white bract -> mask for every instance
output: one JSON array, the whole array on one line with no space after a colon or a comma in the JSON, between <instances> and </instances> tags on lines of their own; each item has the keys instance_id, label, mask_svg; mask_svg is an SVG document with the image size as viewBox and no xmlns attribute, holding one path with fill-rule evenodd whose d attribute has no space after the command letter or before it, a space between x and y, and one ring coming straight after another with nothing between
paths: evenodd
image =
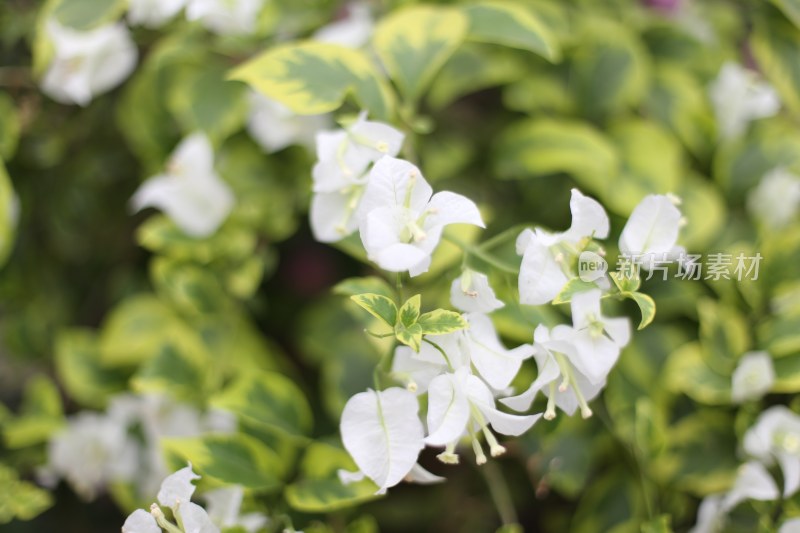
<instances>
[{"instance_id":1,"label":"white bract","mask_svg":"<svg viewBox=\"0 0 800 533\"><path fill-rule=\"evenodd\" d=\"M316 139L318 160L312 170L314 196L311 201L310 214L311 228L315 238L322 242L335 242L347 236L357 229L360 221L359 208L371 164L386 155L394 156L399 153L404 137L401 132L384 123L366 120L366 113L362 113L354 123L342 130L318 132Z\"/></svg>"},{"instance_id":2,"label":"white bract","mask_svg":"<svg viewBox=\"0 0 800 533\"><path fill-rule=\"evenodd\" d=\"M724 139L735 137L743 133L750 121L775 115L780 108L780 102L774 89L754 72L747 69L736 63L727 62L722 67L717 77L711 85L709 91L717 121L719 136Z\"/></svg>"},{"instance_id":3,"label":"white bract","mask_svg":"<svg viewBox=\"0 0 800 533\"><path fill-rule=\"evenodd\" d=\"M152 514L142 509L138 509L129 515L122 527L122 533L163 533L161 528Z\"/></svg>"},{"instance_id":4,"label":"white bract","mask_svg":"<svg viewBox=\"0 0 800 533\"><path fill-rule=\"evenodd\" d=\"M428 271L431 260L431 255L438 244L445 226L454 223L464 223L484 227L478 208L472 201L461 195L446 191L435 194L417 167L406 161L386 156L379 160L369 173L369 178L360 206L361 213L360 236L369 258L384 269L393 272L408 271L412 277Z\"/></svg>"},{"instance_id":5,"label":"white bract","mask_svg":"<svg viewBox=\"0 0 800 533\"><path fill-rule=\"evenodd\" d=\"M267 517L260 513L250 513L242 515L240 511L244 495L244 488L235 484L204 493L202 497L207 504L207 514L213 523L223 529L238 527L243 529L248 533L254 533L262 529L268 522Z\"/></svg>"},{"instance_id":6,"label":"white bract","mask_svg":"<svg viewBox=\"0 0 800 533\"><path fill-rule=\"evenodd\" d=\"M771 229L780 229L788 225L797 215L800 210L800 177L784 168L775 169L764 175L758 184L750 193L747 200L747 206L752 215Z\"/></svg>"},{"instance_id":7,"label":"white bract","mask_svg":"<svg viewBox=\"0 0 800 533\"><path fill-rule=\"evenodd\" d=\"M724 524L726 515L723 503L724 495L720 494L708 495L703 499L699 507L696 523L689 531L689 533L720 533Z\"/></svg>"},{"instance_id":8,"label":"white bract","mask_svg":"<svg viewBox=\"0 0 800 533\"><path fill-rule=\"evenodd\" d=\"M759 352L751 352L744 354L732 376L732 398L735 403L740 403L761 398L769 391L775 380L775 373L771 358L767 352L761 351Z\"/></svg>"},{"instance_id":9,"label":"white bract","mask_svg":"<svg viewBox=\"0 0 800 533\"><path fill-rule=\"evenodd\" d=\"M517 253L523 256L520 268L519 283L520 300L522 304L539 305L549 303L564 287L573 276L569 269L570 258L577 257L588 240L594 238L604 239L609 235L609 220L602 206L596 201L573 189L571 194L570 207L572 214L572 224L567 231L560 233L551 233L538 228L534 230L526 229L519 236L516 243Z\"/></svg>"},{"instance_id":10,"label":"white bract","mask_svg":"<svg viewBox=\"0 0 800 533\"><path fill-rule=\"evenodd\" d=\"M129 481L135 476L138 466L138 445L128 434L127 426L119 421L99 413L83 412L70 418L66 427L52 437L48 446L48 464L45 468L44 476L53 475L66 479L76 492L82 497L88 500L92 499L112 481Z\"/></svg>"},{"instance_id":11,"label":"white bract","mask_svg":"<svg viewBox=\"0 0 800 533\"><path fill-rule=\"evenodd\" d=\"M212 32L224 35L240 35L254 33L259 14L266 0L189 0L186 10L187 19L193 21L198 20Z\"/></svg>"},{"instance_id":12,"label":"white bract","mask_svg":"<svg viewBox=\"0 0 800 533\"><path fill-rule=\"evenodd\" d=\"M785 521L778 530L778 533L800 533L800 518L794 518Z\"/></svg>"},{"instance_id":13,"label":"white bract","mask_svg":"<svg viewBox=\"0 0 800 533\"><path fill-rule=\"evenodd\" d=\"M667 261L674 257L678 256L683 249L677 245L679 230L683 223L681 212L675 205L678 200L673 195L648 195L636 206L622 231L619 242L620 252L630 260L647 269L660 262Z\"/></svg>"},{"instance_id":14,"label":"white bract","mask_svg":"<svg viewBox=\"0 0 800 533\"><path fill-rule=\"evenodd\" d=\"M486 463L486 457L477 437L477 433L482 433L490 447L490 454L495 457L505 452L505 448L498 443L489 426L496 432L507 435L518 436L528 430L542 415L519 416L500 412L495 406L494 397L488 386L479 378L469 373L469 368L460 368L453 373L441 374L430 383L428 391L428 410L427 421L430 434L424 439L426 444L434 446L446 446L445 451L438 456L441 461L447 463L458 463L458 456L453 452L462 435L469 434L478 464Z\"/></svg>"},{"instance_id":15,"label":"white bract","mask_svg":"<svg viewBox=\"0 0 800 533\"><path fill-rule=\"evenodd\" d=\"M368 43L373 31L374 23L368 4L360 2L352 2L346 6L347 13L344 17L321 28L314 33L313 38L317 41L341 45L352 48L360 48Z\"/></svg>"},{"instance_id":16,"label":"white bract","mask_svg":"<svg viewBox=\"0 0 800 533\"><path fill-rule=\"evenodd\" d=\"M489 313L504 306L503 302L496 298L495 294L488 282L488 278L485 274L466 269L451 285L451 302L455 308L468 313Z\"/></svg>"},{"instance_id":17,"label":"white bract","mask_svg":"<svg viewBox=\"0 0 800 533\"><path fill-rule=\"evenodd\" d=\"M116 87L131 74L137 62L138 52L126 27L122 24L108 24L86 32L66 27L52 19L46 22L46 31L53 47L53 58L41 82L41 90L59 103L86 105L96 96Z\"/></svg>"},{"instance_id":18,"label":"white bract","mask_svg":"<svg viewBox=\"0 0 800 533\"><path fill-rule=\"evenodd\" d=\"M161 26L172 19L186 4L188 0L129 0L128 15L128 20L131 25L141 25L150 28L156 28Z\"/></svg>"},{"instance_id":19,"label":"white bract","mask_svg":"<svg viewBox=\"0 0 800 533\"><path fill-rule=\"evenodd\" d=\"M410 392L401 388L394 387L378 392L372 390L357 394L348 400L344 408L340 423L341 434L344 447L353 458L361 473L370 478L378 487L377 494L383 494L389 488L406 478L416 464L418 456L424 445L424 430L418 415L419 408L416 396ZM343 479L353 480L358 479L360 475L348 476L344 473Z\"/></svg>"},{"instance_id":20,"label":"white bract","mask_svg":"<svg viewBox=\"0 0 800 533\"><path fill-rule=\"evenodd\" d=\"M755 461L751 461L739 467L737 477L731 490L728 492L723 501L723 508L729 510L736 506L740 502L748 500L771 501L776 499L780 496L780 492L773 478L762 464Z\"/></svg>"},{"instance_id":21,"label":"white bract","mask_svg":"<svg viewBox=\"0 0 800 533\"><path fill-rule=\"evenodd\" d=\"M234 207L235 198L229 186L219 177L214 168L213 149L207 137L198 133L188 137L181 142L171 156L165 173L151 178L141 185L131 199L132 208L137 211L147 207L156 207L165 212L180 229L190 236L199 238L209 236L215 232L228 216Z\"/></svg>"},{"instance_id":22,"label":"white bract","mask_svg":"<svg viewBox=\"0 0 800 533\"><path fill-rule=\"evenodd\" d=\"M298 115L282 104L259 93L250 92L250 113L247 126L248 131L252 138L268 153L276 152L292 145L313 146L315 136L317 132L328 126L329 122L327 115Z\"/></svg>"},{"instance_id":23,"label":"white bract","mask_svg":"<svg viewBox=\"0 0 800 533\"><path fill-rule=\"evenodd\" d=\"M752 427L745 434L743 444L746 453L766 465L770 465L777 461L783 473L784 481L783 496L788 497L795 493L800 487L800 416L783 406L773 406L763 412Z\"/></svg>"},{"instance_id":24,"label":"white bract","mask_svg":"<svg viewBox=\"0 0 800 533\"><path fill-rule=\"evenodd\" d=\"M583 418L591 416L592 412L587 404L605 387L605 378L593 382L587 378L581 365L583 361L577 357L577 350L575 343L577 333L574 328L564 325L559 325L550 330L545 325L539 325L534 332L534 351L533 356L537 364L538 372L537 377L527 390L518 396L502 399L502 403L518 411L527 411L540 390L549 398L544 418L548 420L554 419L556 415L556 406L571 416L580 407Z\"/></svg>"}]
</instances>

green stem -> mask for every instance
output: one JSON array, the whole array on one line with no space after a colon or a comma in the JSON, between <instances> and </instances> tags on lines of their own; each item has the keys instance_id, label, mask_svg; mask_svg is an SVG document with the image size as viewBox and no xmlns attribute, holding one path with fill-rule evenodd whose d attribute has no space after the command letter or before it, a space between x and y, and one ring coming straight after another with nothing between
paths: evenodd
<instances>
[{"instance_id":1,"label":"green stem","mask_svg":"<svg viewBox=\"0 0 800 533\"><path fill-rule=\"evenodd\" d=\"M518 519L516 513L508 486L500 470L494 461L489 461L479 469L482 473L489 489L490 494L503 524L504 525L510 525L518 523Z\"/></svg>"},{"instance_id":2,"label":"green stem","mask_svg":"<svg viewBox=\"0 0 800 533\"><path fill-rule=\"evenodd\" d=\"M422 338L423 342L425 342L432 346L441 353L445 360L447 364L450 371L454 371L454 368L444 350L436 343L424 337Z\"/></svg>"}]
</instances>

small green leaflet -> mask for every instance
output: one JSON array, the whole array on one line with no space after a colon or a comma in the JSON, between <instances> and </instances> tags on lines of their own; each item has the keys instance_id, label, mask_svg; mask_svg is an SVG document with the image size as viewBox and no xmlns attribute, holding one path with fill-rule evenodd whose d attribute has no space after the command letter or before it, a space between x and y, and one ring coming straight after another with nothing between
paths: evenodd
<instances>
[{"instance_id":1,"label":"small green leaflet","mask_svg":"<svg viewBox=\"0 0 800 533\"><path fill-rule=\"evenodd\" d=\"M455 312L438 309L433 311L426 313L419 317L418 323L422 329L422 333L434 335L446 334L467 328L467 322L461 315Z\"/></svg>"},{"instance_id":2,"label":"small green leaflet","mask_svg":"<svg viewBox=\"0 0 800 533\"><path fill-rule=\"evenodd\" d=\"M351 296L351 300L377 318L381 319L389 326L393 328L398 320L398 310L396 305L391 299L378 294L369 293Z\"/></svg>"}]
</instances>

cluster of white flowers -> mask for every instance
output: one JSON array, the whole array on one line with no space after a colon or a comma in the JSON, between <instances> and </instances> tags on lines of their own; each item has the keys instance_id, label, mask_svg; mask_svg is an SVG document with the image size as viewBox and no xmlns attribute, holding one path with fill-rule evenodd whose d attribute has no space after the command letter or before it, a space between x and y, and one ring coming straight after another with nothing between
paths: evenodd
<instances>
[{"instance_id":1,"label":"cluster of white flowers","mask_svg":"<svg viewBox=\"0 0 800 533\"><path fill-rule=\"evenodd\" d=\"M122 394L112 399L106 412L81 412L69 419L66 426L51 438L48 449L48 464L41 469L40 477L45 484L52 485L60 478L65 479L84 499L91 500L111 483L122 482L133 484L140 495L152 493L168 472L160 448L160 439L168 437L189 437L208 432L229 433L235 429L235 419L226 412L213 411L203 414L193 407L173 400L166 396Z\"/></svg>"},{"instance_id":2,"label":"cluster of white flowers","mask_svg":"<svg viewBox=\"0 0 800 533\"><path fill-rule=\"evenodd\" d=\"M718 134L721 139L728 139L736 137L744 133L749 123L754 120L776 115L780 108L780 101L776 92L768 83L761 79L755 71L749 70L736 63L727 62L722 67L717 77L711 85L709 91L718 126Z\"/></svg>"},{"instance_id":3,"label":"cluster of white flowers","mask_svg":"<svg viewBox=\"0 0 800 533\"><path fill-rule=\"evenodd\" d=\"M170 533L219 533L222 528L237 528L248 533L253 533L263 528L267 523L267 518L259 513L239 514L245 490L240 486L232 486L214 490L203 495L208 506L207 510L190 500L196 488L192 481L200 479L193 471L190 465L166 477L161 484L157 494L158 503L153 503L148 511L137 509L129 516L122 527L122 533L161 533L162 529ZM170 508L177 525L168 520L160 506Z\"/></svg>"},{"instance_id":4,"label":"cluster of white flowers","mask_svg":"<svg viewBox=\"0 0 800 533\"><path fill-rule=\"evenodd\" d=\"M725 522L727 514L743 501L750 500L769 501L790 498L800 490L800 416L784 406L773 406L764 411L743 437L743 450L750 460L741 466L732 488L727 493L710 495L704 499L698 511L697 522L691 533L717 533L725 530ZM778 533L797 533L800 529L800 519L794 519L783 522ZM784 486L780 489L769 469L777 464L780 469Z\"/></svg>"}]
</instances>

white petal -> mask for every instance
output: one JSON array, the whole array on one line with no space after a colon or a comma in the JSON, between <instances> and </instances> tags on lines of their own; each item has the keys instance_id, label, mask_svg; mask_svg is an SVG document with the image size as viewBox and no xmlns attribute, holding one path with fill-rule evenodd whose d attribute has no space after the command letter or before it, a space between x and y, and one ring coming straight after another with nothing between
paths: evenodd
<instances>
[{"instance_id":1,"label":"white petal","mask_svg":"<svg viewBox=\"0 0 800 533\"><path fill-rule=\"evenodd\" d=\"M451 286L451 302L454 307L464 312L468 312L489 313L504 306L503 302L496 298L495 294L488 282L488 277L484 274L477 272L469 271L452 282ZM464 277L468 276L468 284L464 287Z\"/></svg>"},{"instance_id":2,"label":"white petal","mask_svg":"<svg viewBox=\"0 0 800 533\"><path fill-rule=\"evenodd\" d=\"M405 477L417 461L417 457L424 446L423 426L418 416L418 403L415 395L403 389L394 387L380 392L370 391L357 394L346 403L341 420L341 432L344 445L362 471L379 486L379 493L385 492L387 488L396 485Z\"/></svg>"},{"instance_id":3,"label":"white petal","mask_svg":"<svg viewBox=\"0 0 800 533\"><path fill-rule=\"evenodd\" d=\"M586 376L591 383L598 384L604 381L619 357L620 349L618 345L603 335L593 335L587 330L580 330L574 339L575 354L569 358L576 369Z\"/></svg>"},{"instance_id":4,"label":"white petal","mask_svg":"<svg viewBox=\"0 0 800 533\"><path fill-rule=\"evenodd\" d=\"M99 95L121 84L134 71L138 57L138 51L125 24L118 23L105 28L105 41L102 47L96 51L96 56L92 58L91 64L92 68L90 81L93 94Z\"/></svg>"},{"instance_id":5,"label":"white petal","mask_svg":"<svg viewBox=\"0 0 800 533\"><path fill-rule=\"evenodd\" d=\"M778 530L778 533L800 533L800 518L794 518L785 521Z\"/></svg>"},{"instance_id":6,"label":"white petal","mask_svg":"<svg viewBox=\"0 0 800 533\"><path fill-rule=\"evenodd\" d=\"M433 258L429 255L427 255L417 263L412 266L408 268L409 276L414 277L426 273L429 269Z\"/></svg>"},{"instance_id":7,"label":"white petal","mask_svg":"<svg viewBox=\"0 0 800 533\"><path fill-rule=\"evenodd\" d=\"M184 533L220 533L220 529L212 522L205 510L200 506L194 503L188 502L182 502L178 508L178 515L179 513L183 526Z\"/></svg>"},{"instance_id":8,"label":"white petal","mask_svg":"<svg viewBox=\"0 0 800 533\"><path fill-rule=\"evenodd\" d=\"M426 484L424 485L440 483L447 480L443 477L433 474L416 463L409 473L406 479L411 482L419 484Z\"/></svg>"},{"instance_id":9,"label":"white petal","mask_svg":"<svg viewBox=\"0 0 800 533\"><path fill-rule=\"evenodd\" d=\"M440 363L432 363L418 358L410 347L404 346L398 346L395 351L392 363L392 374L401 381L409 381L414 383L418 395L426 392L431 381L446 369L444 362ZM427 344L425 344L421 347L421 351L425 349L436 350ZM437 352L439 360L442 356Z\"/></svg>"},{"instance_id":10,"label":"white petal","mask_svg":"<svg viewBox=\"0 0 800 533\"><path fill-rule=\"evenodd\" d=\"M773 453L779 454L787 452L796 454L797 442L800 442L800 416L790 410L786 406L776 405L765 410L759 417L756 422L745 434L743 441L743 446L747 454L768 464L772 461Z\"/></svg>"},{"instance_id":11,"label":"white petal","mask_svg":"<svg viewBox=\"0 0 800 533\"><path fill-rule=\"evenodd\" d=\"M648 195L636 206L625 226L620 237L619 246L622 253L632 256L643 254L669 253L676 244L680 227L681 213L667 195Z\"/></svg>"},{"instance_id":12,"label":"white petal","mask_svg":"<svg viewBox=\"0 0 800 533\"><path fill-rule=\"evenodd\" d=\"M576 189L572 189L571 195L570 206L572 217L572 223L570 229L562 235L563 239L572 242L577 242L586 237L592 237L598 239L603 239L607 237L609 232L609 219L602 205L592 198L585 196Z\"/></svg>"},{"instance_id":13,"label":"white petal","mask_svg":"<svg viewBox=\"0 0 800 533\"><path fill-rule=\"evenodd\" d=\"M178 505L189 501L196 488L191 482L201 477L194 473L190 465L168 476L162 483L159 491L157 497L158 502L163 506L175 509Z\"/></svg>"},{"instance_id":14,"label":"white petal","mask_svg":"<svg viewBox=\"0 0 800 533\"><path fill-rule=\"evenodd\" d=\"M758 399L764 396L771 388L775 380L775 373L771 358L767 352L761 351L759 352L750 352L743 355L732 375L732 398L735 403Z\"/></svg>"},{"instance_id":15,"label":"white petal","mask_svg":"<svg viewBox=\"0 0 800 533\"><path fill-rule=\"evenodd\" d=\"M359 470L360 471L353 472L342 469L337 470L337 475L342 484L347 485L358 482L366 478L365 474Z\"/></svg>"},{"instance_id":16,"label":"white petal","mask_svg":"<svg viewBox=\"0 0 800 533\"><path fill-rule=\"evenodd\" d=\"M241 35L251 33L255 30L259 12L264 4L264 0L190 0L186 10L187 20L200 20L204 26L213 32L224 35Z\"/></svg>"},{"instance_id":17,"label":"white petal","mask_svg":"<svg viewBox=\"0 0 800 533\"><path fill-rule=\"evenodd\" d=\"M601 291L598 289L590 289L590 290L577 293L571 298L571 309L574 329L583 329L589 327L592 320L600 320L602 316L600 306Z\"/></svg>"},{"instance_id":18,"label":"white petal","mask_svg":"<svg viewBox=\"0 0 800 533\"><path fill-rule=\"evenodd\" d=\"M556 389L555 396L556 406L570 416L574 414L580 405L575 390L575 386L579 389L584 398L587 403L593 400L602 390L606 384L605 380L595 383L591 383L578 369L572 368L573 376L576 385L570 385L564 393ZM549 387L542 390L549 399L550 394Z\"/></svg>"},{"instance_id":19,"label":"white petal","mask_svg":"<svg viewBox=\"0 0 800 533\"><path fill-rule=\"evenodd\" d=\"M353 48L359 48L365 45L372 34L374 23L368 5L363 3L354 2L348 5L348 14L346 18L331 23L321 28L314 33L313 38L318 41L336 44ZM396 155L396 152L389 155Z\"/></svg>"},{"instance_id":20,"label":"white petal","mask_svg":"<svg viewBox=\"0 0 800 533\"><path fill-rule=\"evenodd\" d=\"M525 392L516 396L505 398L500 400L501 403L517 411L523 412L529 409L539 391L543 390L545 386L552 382L560 377L560 370L557 364L550 354L545 349L537 348L534 355L537 362L538 374L536 378Z\"/></svg>"},{"instance_id":21,"label":"white petal","mask_svg":"<svg viewBox=\"0 0 800 533\"><path fill-rule=\"evenodd\" d=\"M476 205L473 201L462 195L447 191L435 193L429 203L427 209L430 213L426 219L426 226L431 226L444 225L458 223L471 224L480 227L485 227L478 209Z\"/></svg>"},{"instance_id":22,"label":"white petal","mask_svg":"<svg viewBox=\"0 0 800 533\"><path fill-rule=\"evenodd\" d=\"M207 513L213 523L221 527L231 527L235 525L237 521L244 494L244 488L235 484L234 486L227 486L204 493L202 496L207 505Z\"/></svg>"},{"instance_id":23,"label":"white petal","mask_svg":"<svg viewBox=\"0 0 800 533\"><path fill-rule=\"evenodd\" d=\"M359 119L349 129L349 133L355 144L355 149L361 151L372 161L378 160L384 156L394 157L398 154L402 145L404 138L404 134L400 131L384 123Z\"/></svg>"},{"instance_id":24,"label":"white petal","mask_svg":"<svg viewBox=\"0 0 800 533\"><path fill-rule=\"evenodd\" d=\"M467 376L465 385L468 398L483 414L492 428L497 432L505 435L516 436L523 434L539 420L542 414L522 416L504 413L495 408L493 396L491 392L483 381L479 378L473 375Z\"/></svg>"},{"instance_id":25,"label":"white petal","mask_svg":"<svg viewBox=\"0 0 800 533\"><path fill-rule=\"evenodd\" d=\"M428 396L428 421L429 435L425 439L426 444L436 446L443 446L458 439L464 433L470 416L469 403L459 382L464 376L451 374L444 374L434 379L429 385ZM463 372L465 368L458 372Z\"/></svg>"},{"instance_id":26,"label":"white petal","mask_svg":"<svg viewBox=\"0 0 800 533\"><path fill-rule=\"evenodd\" d=\"M800 487L800 459L797 455L786 453L778 453L777 456L778 463L780 464L784 480L784 487L783 494L784 498L790 498Z\"/></svg>"},{"instance_id":27,"label":"white petal","mask_svg":"<svg viewBox=\"0 0 800 533\"><path fill-rule=\"evenodd\" d=\"M337 192L330 192L326 193L320 192L313 195L309 214L312 233L315 239L320 242L336 242L354 232L358 226L358 218L347 208L350 201L350 195Z\"/></svg>"},{"instance_id":28,"label":"white petal","mask_svg":"<svg viewBox=\"0 0 800 533\"><path fill-rule=\"evenodd\" d=\"M161 533L162 531L155 519L150 513L142 509L138 509L129 515L122 527L122 533Z\"/></svg>"},{"instance_id":29,"label":"white petal","mask_svg":"<svg viewBox=\"0 0 800 533\"><path fill-rule=\"evenodd\" d=\"M752 461L740 466L737 477L733 487L725 498L723 505L725 509L730 509L736 506L740 502L749 499L763 501L771 501L777 499L780 495L778 488L774 480L764 466L757 462Z\"/></svg>"},{"instance_id":30,"label":"white petal","mask_svg":"<svg viewBox=\"0 0 800 533\"><path fill-rule=\"evenodd\" d=\"M141 25L150 28L156 28L164 24L174 17L186 5L186 0L129 0L128 21L132 26Z\"/></svg>"},{"instance_id":31,"label":"white petal","mask_svg":"<svg viewBox=\"0 0 800 533\"><path fill-rule=\"evenodd\" d=\"M617 318L607 318L603 317L602 320L605 332L607 333L618 347L623 348L629 343L631 335L631 327L629 319L625 317Z\"/></svg>"},{"instance_id":32,"label":"white petal","mask_svg":"<svg viewBox=\"0 0 800 533\"><path fill-rule=\"evenodd\" d=\"M505 348L500 341L491 319L485 315L472 313L465 316L469 325L466 336L471 361L481 375L492 388L498 390L507 388L517 374L523 361L533 355L533 345L523 345L511 350Z\"/></svg>"},{"instance_id":33,"label":"white petal","mask_svg":"<svg viewBox=\"0 0 800 533\"><path fill-rule=\"evenodd\" d=\"M418 214L422 213L431 197L433 191L417 167L407 161L386 156L377 161L369 173L366 190L362 199L362 208L364 213L369 213L376 208L389 206L394 207L407 207L412 211Z\"/></svg>"},{"instance_id":34,"label":"white petal","mask_svg":"<svg viewBox=\"0 0 800 533\"><path fill-rule=\"evenodd\" d=\"M704 498L699 506L697 520L695 526L691 529L689 533L720 533L724 518L723 499L723 495L711 495Z\"/></svg>"},{"instance_id":35,"label":"white petal","mask_svg":"<svg viewBox=\"0 0 800 533\"><path fill-rule=\"evenodd\" d=\"M568 281L566 276L547 247L541 243L533 233L525 234L527 243L520 268L519 283L520 303L531 305L540 305L548 303L561 291Z\"/></svg>"},{"instance_id":36,"label":"white petal","mask_svg":"<svg viewBox=\"0 0 800 533\"><path fill-rule=\"evenodd\" d=\"M297 115L278 102L253 91L249 94L250 104L250 113L248 118L247 129L252 138L268 153L279 151L291 145L298 144L306 146L313 146L313 141L316 133L327 126L329 121L325 115Z\"/></svg>"}]
</instances>

